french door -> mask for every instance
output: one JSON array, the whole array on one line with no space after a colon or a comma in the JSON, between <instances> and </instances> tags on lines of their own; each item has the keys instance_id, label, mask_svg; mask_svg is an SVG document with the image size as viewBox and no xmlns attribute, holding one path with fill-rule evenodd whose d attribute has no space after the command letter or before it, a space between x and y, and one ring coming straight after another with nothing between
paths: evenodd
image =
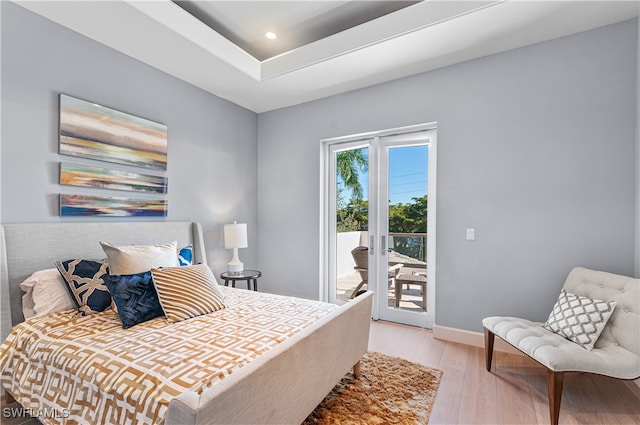
<instances>
[{"instance_id":1,"label":"french door","mask_svg":"<svg viewBox=\"0 0 640 425\"><path fill-rule=\"evenodd\" d=\"M375 291L373 318L424 327L433 327L435 313L435 206L436 136L435 125L427 124L325 140L323 142L323 213L321 227L322 237L321 298L336 303L346 302L363 290Z\"/></svg>"}]
</instances>

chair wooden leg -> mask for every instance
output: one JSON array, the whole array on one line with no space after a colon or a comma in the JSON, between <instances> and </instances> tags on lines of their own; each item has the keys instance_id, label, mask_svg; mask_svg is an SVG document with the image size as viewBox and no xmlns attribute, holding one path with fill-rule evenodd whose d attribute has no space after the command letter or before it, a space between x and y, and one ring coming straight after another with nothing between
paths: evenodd
<instances>
[{"instance_id":1,"label":"chair wooden leg","mask_svg":"<svg viewBox=\"0 0 640 425\"><path fill-rule=\"evenodd\" d=\"M361 361L358 361L353 367L353 373L356 378L359 378L361 370Z\"/></svg>"},{"instance_id":2,"label":"chair wooden leg","mask_svg":"<svg viewBox=\"0 0 640 425\"><path fill-rule=\"evenodd\" d=\"M549 369L547 370L548 378L549 408L551 425L558 425L562 393L564 376L564 372L556 372Z\"/></svg>"},{"instance_id":3,"label":"chair wooden leg","mask_svg":"<svg viewBox=\"0 0 640 425\"><path fill-rule=\"evenodd\" d=\"M486 328L484 328L485 351L486 369L487 371L491 371L494 345L495 338L495 334L494 334Z\"/></svg>"}]
</instances>

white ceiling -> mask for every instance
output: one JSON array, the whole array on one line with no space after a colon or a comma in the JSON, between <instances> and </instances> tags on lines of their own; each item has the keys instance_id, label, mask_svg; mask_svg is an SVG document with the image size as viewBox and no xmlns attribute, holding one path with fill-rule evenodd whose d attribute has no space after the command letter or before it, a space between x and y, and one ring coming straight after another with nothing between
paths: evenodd
<instances>
[{"instance_id":1,"label":"white ceiling","mask_svg":"<svg viewBox=\"0 0 640 425\"><path fill-rule=\"evenodd\" d=\"M577 1L473 0L423 1L264 60L257 59L170 0L136 1L15 1L21 6L207 91L256 112L262 112L293 105L503 51L629 19L638 16L640 1ZM208 2L208 13L221 13L217 19L239 34L247 34L246 28L268 24L255 18L283 17L279 24L294 27L309 16L322 17L332 7L350 2L273 2L272 1ZM232 9L238 13L223 18ZM270 13L263 12L270 2ZM257 28L255 32L262 33L264 28Z\"/></svg>"}]
</instances>

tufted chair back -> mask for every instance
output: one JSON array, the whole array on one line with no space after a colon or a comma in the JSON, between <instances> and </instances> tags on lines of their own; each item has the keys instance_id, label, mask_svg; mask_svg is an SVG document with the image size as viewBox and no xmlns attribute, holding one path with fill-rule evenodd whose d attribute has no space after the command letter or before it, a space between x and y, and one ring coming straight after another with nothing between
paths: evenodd
<instances>
[{"instance_id":1,"label":"tufted chair back","mask_svg":"<svg viewBox=\"0 0 640 425\"><path fill-rule=\"evenodd\" d=\"M635 279L625 276L578 267L575 267L569 274L564 284L563 289L570 293L595 299L610 301L616 301L616 306L612 315L596 343L594 348L603 348L611 344L616 344L635 354L640 356L640 279Z\"/></svg>"}]
</instances>

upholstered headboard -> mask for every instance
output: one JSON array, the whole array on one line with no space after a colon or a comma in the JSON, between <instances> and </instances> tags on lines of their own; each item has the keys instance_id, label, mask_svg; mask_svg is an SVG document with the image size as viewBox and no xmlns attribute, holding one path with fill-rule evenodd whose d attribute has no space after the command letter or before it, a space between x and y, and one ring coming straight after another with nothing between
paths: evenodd
<instances>
[{"instance_id":1,"label":"upholstered headboard","mask_svg":"<svg viewBox=\"0 0 640 425\"><path fill-rule=\"evenodd\" d=\"M78 258L89 259L106 258L98 241L106 241L117 245L140 244L153 244L177 241L179 248L193 243L194 251L194 263L207 263L201 226L194 222L112 222L84 223L7 224L0 226L0 296L1 340L5 339L14 325L25 320L22 311L22 292L18 285L35 271L54 267L54 261Z\"/></svg>"}]
</instances>

